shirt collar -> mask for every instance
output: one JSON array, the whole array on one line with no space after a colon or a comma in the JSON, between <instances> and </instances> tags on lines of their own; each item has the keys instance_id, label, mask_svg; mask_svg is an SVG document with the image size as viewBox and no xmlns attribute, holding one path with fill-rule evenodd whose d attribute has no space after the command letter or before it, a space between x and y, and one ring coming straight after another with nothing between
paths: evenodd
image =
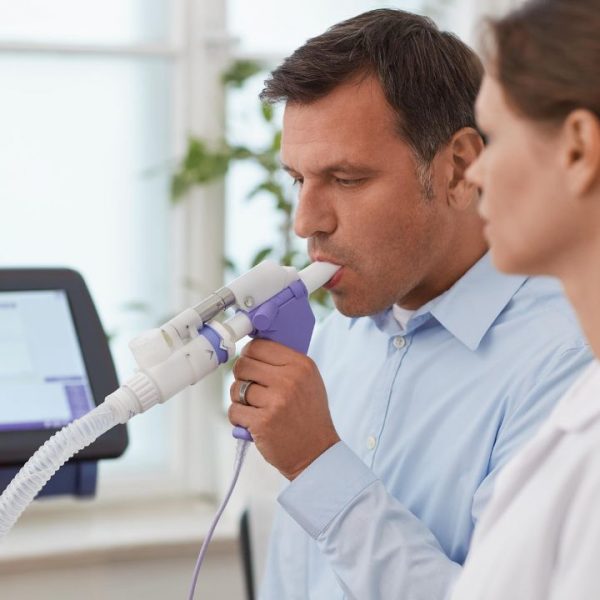
<instances>
[{"instance_id":1,"label":"shirt collar","mask_svg":"<svg viewBox=\"0 0 600 600\"><path fill-rule=\"evenodd\" d=\"M431 317L435 318L444 328L471 350L475 351L494 322L526 280L526 276L503 275L493 267L489 251L463 275L452 287L417 310L409 322L406 333L410 333L420 326ZM380 329L390 318L391 308L371 317ZM351 328L356 319L351 319Z\"/></svg>"}]
</instances>

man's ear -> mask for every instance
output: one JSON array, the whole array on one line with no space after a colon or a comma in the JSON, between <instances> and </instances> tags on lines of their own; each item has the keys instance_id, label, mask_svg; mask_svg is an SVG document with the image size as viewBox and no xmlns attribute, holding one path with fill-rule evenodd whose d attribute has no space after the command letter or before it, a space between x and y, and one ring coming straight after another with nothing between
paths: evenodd
<instances>
[{"instance_id":1,"label":"man's ear","mask_svg":"<svg viewBox=\"0 0 600 600\"><path fill-rule=\"evenodd\" d=\"M465 127L455 133L445 149L446 169L448 174L447 181L447 201L449 206L458 210L465 210L472 206L478 195L478 189L465 178L466 171L483 150L484 144L480 134L473 128Z\"/></svg>"},{"instance_id":2,"label":"man's ear","mask_svg":"<svg viewBox=\"0 0 600 600\"><path fill-rule=\"evenodd\" d=\"M585 109L578 109L571 112L565 121L562 127L563 150L561 160L565 175L567 188L575 198L584 197L595 187L600 185L600 118L590 111Z\"/></svg>"}]
</instances>

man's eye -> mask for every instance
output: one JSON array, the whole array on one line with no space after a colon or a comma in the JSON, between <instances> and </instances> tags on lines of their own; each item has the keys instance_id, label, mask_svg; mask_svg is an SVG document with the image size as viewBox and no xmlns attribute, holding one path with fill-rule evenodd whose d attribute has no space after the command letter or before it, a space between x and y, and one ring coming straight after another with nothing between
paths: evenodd
<instances>
[{"instance_id":1,"label":"man's eye","mask_svg":"<svg viewBox=\"0 0 600 600\"><path fill-rule=\"evenodd\" d=\"M354 187L361 184L361 183L365 181L365 179L363 178L351 179L340 178L336 178L335 181L340 185L344 187Z\"/></svg>"},{"instance_id":2,"label":"man's eye","mask_svg":"<svg viewBox=\"0 0 600 600\"><path fill-rule=\"evenodd\" d=\"M303 182L303 178L297 177L292 177L292 185L295 186L301 186Z\"/></svg>"}]
</instances>

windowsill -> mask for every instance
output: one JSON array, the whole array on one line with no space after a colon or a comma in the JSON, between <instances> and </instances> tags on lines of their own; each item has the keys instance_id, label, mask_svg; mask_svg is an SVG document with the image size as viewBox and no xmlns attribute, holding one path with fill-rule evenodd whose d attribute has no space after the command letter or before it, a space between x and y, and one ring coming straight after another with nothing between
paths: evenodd
<instances>
[{"instance_id":1,"label":"windowsill","mask_svg":"<svg viewBox=\"0 0 600 600\"><path fill-rule=\"evenodd\" d=\"M60 507L38 510L32 507L23 516L0 545L0 574L54 567L62 565L85 565L144 557L193 555L197 553L214 515L216 507L204 502L188 499L163 501L153 503L137 502L110 506L78 501L61 501ZM232 551L237 547L238 516L226 511L219 523L211 544L211 550Z\"/></svg>"}]
</instances>

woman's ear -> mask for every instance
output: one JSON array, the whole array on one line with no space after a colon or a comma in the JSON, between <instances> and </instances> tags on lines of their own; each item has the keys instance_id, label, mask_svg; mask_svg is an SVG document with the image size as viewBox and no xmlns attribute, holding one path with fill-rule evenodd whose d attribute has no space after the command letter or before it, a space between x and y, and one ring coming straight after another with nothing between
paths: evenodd
<instances>
[{"instance_id":1,"label":"woman's ear","mask_svg":"<svg viewBox=\"0 0 600 600\"><path fill-rule=\"evenodd\" d=\"M562 166L564 167L567 187L574 197L586 196L592 189L600 185L600 118L590 111L585 109L577 109L570 113L562 127L562 135L564 143L564 149L562 155Z\"/></svg>"},{"instance_id":2,"label":"woman's ear","mask_svg":"<svg viewBox=\"0 0 600 600\"><path fill-rule=\"evenodd\" d=\"M479 196L476 186L466 179L466 172L483 150L484 144L480 134L474 128L466 127L455 133L446 148L446 156L448 169L447 196L449 206L458 210L467 210Z\"/></svg>"}]
</instances>

